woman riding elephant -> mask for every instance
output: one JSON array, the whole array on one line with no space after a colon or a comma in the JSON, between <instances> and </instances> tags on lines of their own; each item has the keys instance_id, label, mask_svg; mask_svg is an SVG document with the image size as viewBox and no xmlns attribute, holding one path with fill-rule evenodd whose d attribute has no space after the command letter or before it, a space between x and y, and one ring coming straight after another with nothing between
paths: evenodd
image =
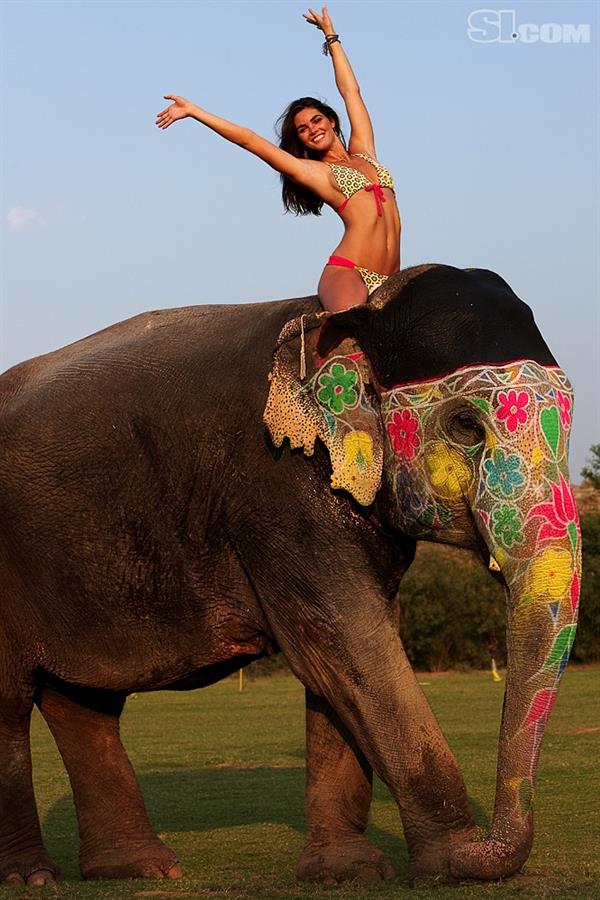
<instances>
[{"instance_id":1,"label":"woman riding elephant","mask_svg":"<svg viewBox=\"0 0 600 900\"><path fill-rule=\"evenodd\" d=\"M344 225L344 236L329 259L319 281L318 292L321 303L327 311L338 311L354 305L366 303L369 295L400 268L400 219L396 203L392 175L376 160L375 141L370 117L361 95L358 83L325 6L321 15L311 9L305 19L325 34L324 49L332 58L337 87L344 101L351 128L348 149L341 130L338 115L331 107L312 97L305 97L291 102L280 118L281 138L279 147L248 129L225 120L178 96L164 95L174 103L157 116L157 126L163 130L179 119L191 117L257 156L282 174L284 207L301 215L309 214L320 215L324 202L337 211Z\"/></svg>"}]
</instances>

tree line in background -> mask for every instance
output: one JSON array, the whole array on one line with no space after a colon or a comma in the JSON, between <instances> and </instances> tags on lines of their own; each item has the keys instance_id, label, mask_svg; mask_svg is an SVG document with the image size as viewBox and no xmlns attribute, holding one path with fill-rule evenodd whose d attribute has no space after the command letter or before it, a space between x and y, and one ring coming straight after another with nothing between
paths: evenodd
<instances>
[{"instance_id":1,"label":"tree line in background","mask_svg":"<svg viewBox=\"0 0 600 900\"><path fill-rule=\"evenodd\" d=\"M452 668L490 668L492 658L500 667L506 663L506 607L503 589L474 555L454 548L424 542L419 544L415 561L403 579L400 590L401 623L400 631L407 654L415 669L423 671L440 671ZM587 482L574 489L581 515L583 555L583 573L577 634L571 657L574 662L587 663L600 661L600 444L591 448L591 458L581 473ZM257 674L285 666L284 657L278 656L259 661L250 666Z\"/></svg>"},{"instance_id":2,"label":"tree line in background","mask_svg":"<svg viewBox=\"0 0 600 900\"><path fill-rule=\"evenodd\" d=\"M581 472L581 474L586 481L595 489L593 490L600 492L600 444L592 445L590 452L590 457Z\"/></svg>"}]
</instances>

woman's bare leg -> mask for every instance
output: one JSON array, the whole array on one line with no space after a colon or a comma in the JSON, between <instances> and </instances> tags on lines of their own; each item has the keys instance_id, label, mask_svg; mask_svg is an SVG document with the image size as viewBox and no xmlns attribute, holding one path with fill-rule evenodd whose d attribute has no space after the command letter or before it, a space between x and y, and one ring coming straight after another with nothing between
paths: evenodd
<instances>
[{"instance_id":1,"label":"woman's bare leg","mask_svg":"<svg viewBox=\"0 0 600 900\"><path fill-rule=\"evenodd\" d=\"M369 298L366 286L357 270L348 268L328 265L324 270L319 283L318 292L321 303L327 312L337 312L359 304L365 304Z\"/></svg>"}]
</instances>

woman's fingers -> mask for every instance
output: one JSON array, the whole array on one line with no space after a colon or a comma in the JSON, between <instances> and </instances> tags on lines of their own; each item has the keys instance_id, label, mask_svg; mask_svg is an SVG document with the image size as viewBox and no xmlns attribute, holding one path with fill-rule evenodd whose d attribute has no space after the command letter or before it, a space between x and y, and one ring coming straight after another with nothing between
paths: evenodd
<instances>
[{"instance_id":1,"label":"woman's fingers","mask_svg":"<svg viewBox=\"0 0 600 900\"><path fill-rule=\"evenodd\" d=\"M303 14L303 15L307 22L316 26L320 28L321 26L321 20L320 22L321 17L316 13L317 12L310 7L308 11L310 15Z\"/></svg>"},{"instance_id":2,"label":"woman's fingers","mask_svg":"<svg viewBox=\"0 0 600 900\"><path fill-rule=\"evenodd\" d=\"M175 95L164 95L164 99L169 99L174 101L174 103L160 111L157 115L156 120L156 125L162 129L166 128L176 120L173 115L172 110L177 107L177 101L179 98Z\"/></svg>"}]
</instances>

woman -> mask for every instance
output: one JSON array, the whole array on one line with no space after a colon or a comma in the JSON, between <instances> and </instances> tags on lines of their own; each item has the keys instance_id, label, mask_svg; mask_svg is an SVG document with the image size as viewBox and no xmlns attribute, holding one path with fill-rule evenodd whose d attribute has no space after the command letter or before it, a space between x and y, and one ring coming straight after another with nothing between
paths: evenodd
<instances>
[{"instance_id":1,"label":"woman","mask_svg":"<svg viewBox=\"0 0 600 900\"><path fill-rule=\"evenodd\" d=\"M351 128L348 150L340 129L338 116L332 109L314 98L303 98L290 104L280 119L281 139L279 147L246 128L227 121L178 96L164 95L174 103L159 114L156 121L159 128L165 129L180 118L191 117L262 159L282 175L284 207L298 214L319 214L324 203L334 208L341 216L345 229L343 237L325 267L318 286L319 297L324 309L334 312L367 302L369 294L400 267L400 220L395 200L393 181L389 172L376 161L373 128L355 76L325 7L320 15L311 9L303 17L325 34L323 50L331 56L337 87L344 101Z\"/></svg>"}]
</instances>

